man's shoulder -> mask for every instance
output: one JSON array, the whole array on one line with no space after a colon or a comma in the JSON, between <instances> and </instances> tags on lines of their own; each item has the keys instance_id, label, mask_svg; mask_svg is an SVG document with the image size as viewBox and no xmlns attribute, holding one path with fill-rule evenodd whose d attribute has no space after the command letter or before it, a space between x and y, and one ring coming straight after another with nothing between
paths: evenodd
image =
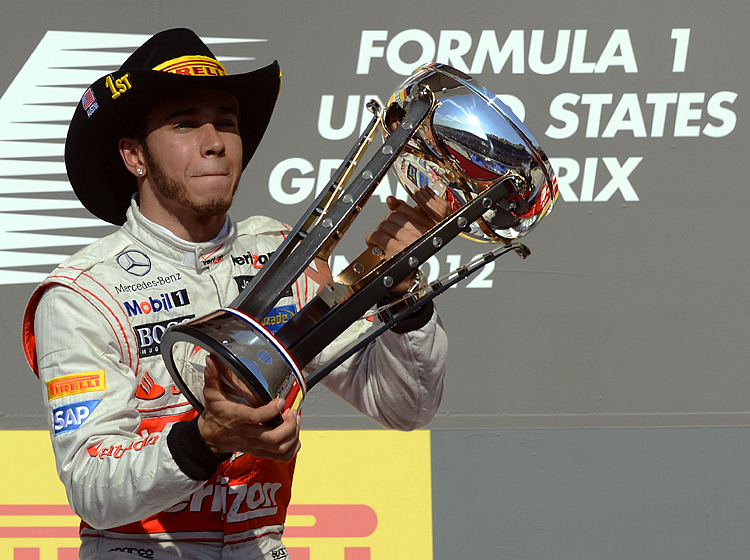
<instances>
[{"instance_id":1,"label":"man's shoulder","mask_svg":"<svg viewBox=\"0 0 750 560\"><path fill-rule=\"evenodd\" d=\"M251 216L237 223L237 231L238 235L275 235L284 234L290 230L290 227L282 222L266 216Z\"/></svg>"},{"instance_id":2,"label":"man's shoulder","mask_svg":"<svg viewBox=\"0 0 750 560\"><path fill-rule=\"evenodd\" d=\"M59 266L49 275L52 277L59 275L61 271L65 270L67 275L77 276L85 272L89 272L101 264L109 262L114 260L132 244L133 240L120 229L113 233L104 237L81 249L61 262Z\"/></svg>"}]
</instances>

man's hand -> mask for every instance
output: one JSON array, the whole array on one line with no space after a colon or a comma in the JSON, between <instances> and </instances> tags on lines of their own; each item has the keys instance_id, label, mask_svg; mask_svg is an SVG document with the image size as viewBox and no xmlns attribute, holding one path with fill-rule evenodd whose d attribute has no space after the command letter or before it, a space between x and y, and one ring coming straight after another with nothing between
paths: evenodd
<instances>
[{"instance_id":1,"label":"man's hand","mask_svg":"<svg viewBox=\"0 0 750 560\"><path fill-rule=\"evenodd\" d=\"M212 450L217 453L242 452L258 457L287 462L292 460L301 447L299 436L300 423L297 411L291 410L282 411L285 403L282 399L276 399L263 406L256 408L236 402L230 398L222 386L220 376L230 374L219 360L209 356L206 361L204 394L205 408L198 420L198 426L202 436ZM279 426L272 428L262 423L277 417L280 413L283 421Z\"/></svg>"},{"instance_id":2,"label":"man's hand","mask_svg":"<svg viewBox=\"0 0 750 560\"><path fill-rule=\"evenodd\" d=\"M421 204L429 210L430 216L419 207L412 207L405 202L392 196L388 197L386 201L390 211L386 218L381 222L376 230L367 236L366 243L370 246L377 246L389 257L398 253L416 241L436 224L436 221L442 220L450 214L450 207L446 201L436 195L429 189L423 188L416 194L422 197ZM411 285L411 278L407 278L395 287L394 291L407 291Z\"/></svg>"}]
</instances>

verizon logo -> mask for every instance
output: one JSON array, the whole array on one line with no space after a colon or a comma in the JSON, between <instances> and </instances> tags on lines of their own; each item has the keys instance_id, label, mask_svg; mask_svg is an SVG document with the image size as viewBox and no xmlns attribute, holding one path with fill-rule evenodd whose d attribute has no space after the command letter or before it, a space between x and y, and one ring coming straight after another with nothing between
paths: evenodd
<instances>
[{"instance_id":1,"label":"verizon logo","mask_svg":"<svg viewBox=\"0 0 750 560\"><path fill-rule=\"evenodd\" d=\"M42 282L49 271L67 256L111 231L112 226L84 212L67 180L64 162L64 142L71 117L87 86L108 72L115 71L136 48L148 39L149 35L82 32L48 31L0 99L0 285ZM208 45L261 42L265 39L202 38ZM221 62L254 60L252 57L218 57Z\"/></svg>"}]
</instances>

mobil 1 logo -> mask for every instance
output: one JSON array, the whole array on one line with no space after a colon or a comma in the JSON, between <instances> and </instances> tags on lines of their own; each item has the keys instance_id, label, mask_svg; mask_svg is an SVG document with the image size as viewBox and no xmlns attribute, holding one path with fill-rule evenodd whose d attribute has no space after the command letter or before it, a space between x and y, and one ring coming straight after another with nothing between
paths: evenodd
<instances>
[{"instance_id":1,"label":"mobil 1 logo","mask_svg":"<svg viewBox=\"0 0 750 560\"><path fill-rule=\"evenodd\" d=\"M184 316L153 323L140 325L133 328L137 337L140 358L147 357L159 354L160 348L161 338L168 328L196 317L193 314Z\"/></svg>"}]
</instances>

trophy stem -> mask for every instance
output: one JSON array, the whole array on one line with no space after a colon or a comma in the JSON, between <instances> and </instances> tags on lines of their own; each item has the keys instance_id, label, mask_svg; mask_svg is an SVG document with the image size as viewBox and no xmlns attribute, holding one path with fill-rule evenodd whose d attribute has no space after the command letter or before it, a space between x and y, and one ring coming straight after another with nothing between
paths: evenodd
<instances>
[{"instance_id":1,"label":"trophy stem","mask_svg":"<svg viewBox=\"0 0 750 560\"><path fill-rule=\"evenodd\" d=\"M368 163L364 171L351 182L343 194L310 232L302 231L310 216L308 212L276 251L271 259L232 303L231 307L238 309L252 317L264 318L295 280L301 276L312 261L323 249L330 250L331 239L338 241L356 214L358 214L398 156L430 111L434 98L423 94L417 98L413 108L399 127L386 141ZM314 211L317 207L317 201L310 210Z\"/></svg>"}]
</instances>

